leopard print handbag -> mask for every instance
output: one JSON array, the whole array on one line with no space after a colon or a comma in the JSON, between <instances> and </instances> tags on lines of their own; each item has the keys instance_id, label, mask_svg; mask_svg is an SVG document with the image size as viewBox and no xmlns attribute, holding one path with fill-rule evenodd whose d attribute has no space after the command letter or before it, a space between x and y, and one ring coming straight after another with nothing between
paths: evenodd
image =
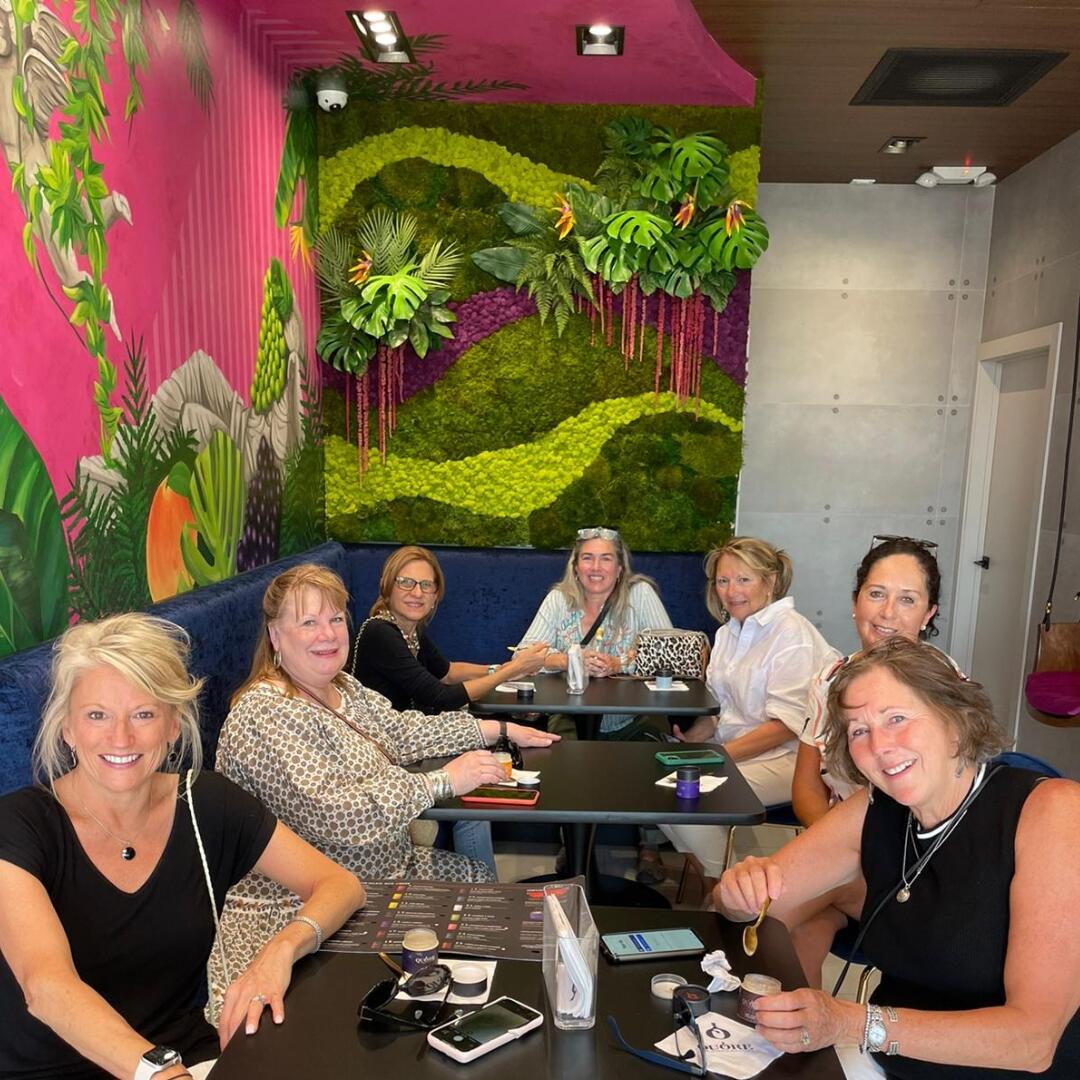
<instances>
[{"instance_id":1,"label":"leopard print handbag","mask_svg":"<svg viewBox=\"0 0 1080 1080\"><path fill-rule=\"evenodd\" d=\"M708 638L703 632L679 629L650 629L639 632L636 643L635 672L640 677L650 677L663 668L669 669L675 677L703 679L709 652Z\"/></svg>"}]
</instances>

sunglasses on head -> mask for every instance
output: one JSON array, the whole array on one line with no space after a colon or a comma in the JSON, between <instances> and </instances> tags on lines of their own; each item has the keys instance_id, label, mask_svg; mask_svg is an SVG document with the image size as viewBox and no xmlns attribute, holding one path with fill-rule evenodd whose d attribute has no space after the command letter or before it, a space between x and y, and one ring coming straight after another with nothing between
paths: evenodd
<instances>
[{"instance_id":1,"label":"sunglasses on head","mask_svg":"<svg viewBox=\"0 0 1080 1080\"><path fill-rule=\"evenodd\" d=\"M928 550L932 550L938 548L938 542L931 540L900 535L888 534L877 534L872 537L871 548L880 544L890 542L906 542L911 544Z\"/></svg>"},{"instance_id":2,"label":"sunglasses on head","mask_svg":"<svg viewBox=\"0 0 1080 1080\"><path fill-rule=\"evenodd\" d=\"M389 978L379 981L366 992L357 1010L358 1019L362 1026L379 1030L429 1030L439 1023L452 985L451 973L445 965L437 965L413 974L401 985L397 979ZM413 997L435 993L441 989L443 993L439 999L428 1001L415 1000L397 1001L397 995L401 990Z\"/></svg>"},{"instance_id":3,"label":"sunglasses on head","mask_svg":"<svg viewBox=\"0 0 1080 1080\"><path fill-rule=\"evenodd\" d=\"M577 540L582 541L597 539L601 539L609 541L617 541L620 537L618 530L604 527L586 527L578 530L576 536Z\"/></svg>"}]
</instances>

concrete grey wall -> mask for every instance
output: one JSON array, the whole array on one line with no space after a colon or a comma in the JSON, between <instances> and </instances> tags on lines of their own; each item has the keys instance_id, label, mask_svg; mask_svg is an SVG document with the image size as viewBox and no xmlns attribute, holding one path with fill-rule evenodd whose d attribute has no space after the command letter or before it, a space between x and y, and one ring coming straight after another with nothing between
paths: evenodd
<instances>
[{"instance_id":1,"label":"concrete grey wall","mask_svg":"<svg viewBox=\"0 0 1080 1080\"><path fill-rule=\"evenodd\" d=\"M1076 334L1077 307L1080 296L1080 131L997 185L989 258L988 285L982 336L985 341L1059 322L1063 324L1055 413L1053 418L1045 501L1036 563L1035 596L1040 609L1047 593L1056 541ZM1074 437L1062 559L1056 590L1053 616L1056 622L1080 619L1080 604L1072 599L1080 587L1080 429ZM1036 721L1022 713L1017 746L1055 763L1059 769L1080 777L1080 728L1053 728ZM1034 639L1032 630L1027 667Z\"/></svg>"},{"instance_id":2,"label":"concrete grey wall","mask_svg":"<svg viewBox=\"0 0 1080 1080\"><path fill-rule=\"evenodd\" d=\"M947 648L977 343L981 333L994 189L922 188L914 186L764 185L760 188L759 207L769 225L773 243L753 273L744 454L737 523L739 532L761 536L789 550L796 565L793 592L797 606L842 651L856 646L849 602L855 568L875 532L936 539L944 578L940 646Z\"/></svg>"}]
</instances>

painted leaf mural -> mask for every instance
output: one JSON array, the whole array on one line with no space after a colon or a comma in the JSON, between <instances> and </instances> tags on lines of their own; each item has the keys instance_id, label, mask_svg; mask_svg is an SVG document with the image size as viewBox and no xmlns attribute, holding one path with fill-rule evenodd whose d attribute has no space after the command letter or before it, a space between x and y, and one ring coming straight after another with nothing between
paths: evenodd
<instances>
[{"instance_id":1,"label":"painted leaf mural","mask_svg":"<svg viewBox=\"0 0 1080 1080\"><path fill-rule=\"evenodd\" d=\"M202 586L231 577L236 573L237 546L241 536L247 492L240 452L233 440L222 431L216 431L208 444L196 457L190 480L190 500L195 519L195 526L184 531L181 537L181 549L186 568L196 585Z\"/></svg>"},{"instance_id":2,"label":"painted leaf mural","mask_svg":"<svg viewBox=\"0 0 1080 1080\"><path fill-rule=\"evenodd\" d=\"M62 631L67 615L66 590L69 566L57 499L40 456L6 405L0 400L0 656L25 648Z\"/></svg>"}]
</instances>

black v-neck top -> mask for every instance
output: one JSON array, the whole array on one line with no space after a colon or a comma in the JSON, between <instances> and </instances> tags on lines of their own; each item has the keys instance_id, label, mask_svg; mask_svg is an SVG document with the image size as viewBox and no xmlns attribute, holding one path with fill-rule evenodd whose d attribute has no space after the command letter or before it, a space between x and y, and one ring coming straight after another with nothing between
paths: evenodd
<instances>
[{"instance_id":1,"label":"black v-neck top","mask_svg":"<svg viewBox=\"0 0 1080 1080\"><path fill-rule=\"evenodd\" d=\"M988 771L978 796L910 888L910 898L903 904L896 901L909 811L879 791L867 810L862 835L862 866L867 885L864 918L889 894L881 913L869 924L862 946L863 953L883 974L872 1000L886 1006L949 1011L998 1006L1005 1004L1004 970L1010 921L1010 890L1015 871L1015 837L1023 805L1042 775L1029 770L997 765ZM901 1031L900 1056L874 1055L888 1077L898 1080L1015 1080L1026 1072L936 1064L904 1057ZM1051 1069L1039 1075L1046 1080L1078 1080L1080 1076L1080 1012L1073 1017L1059 1043ZM916 843L920 855L933 843L933 837ZM914 856L909 850L909 879Z\"/></svg>"},{"instance_id":2,"label":"black v-neck top","mask_svg":"<svg viewBox=\"0 0 1080 1080\"><path fill-rule=\"evenodd\" d=\"M137 892L127 893L114 886L88 858L64 809L46 789L24 788L0 798L0 858L25 870L42 882L65 930L79 977L103 996L133 1028L151 1042L175 1047L189 1065L218 1056L218 1038L201 1013L206 996L206 964L214 938L214 924L185 794L178 799L171 831L157 866ZM221 775L203 771L192 786L195 808L220 914L227 890L255 865L270 839L277 821L260 802ZM22 992L6 960L0 957L0 1078L82 1080L107 1076L28 1013Z\"/></svg>"}]
</instances>

